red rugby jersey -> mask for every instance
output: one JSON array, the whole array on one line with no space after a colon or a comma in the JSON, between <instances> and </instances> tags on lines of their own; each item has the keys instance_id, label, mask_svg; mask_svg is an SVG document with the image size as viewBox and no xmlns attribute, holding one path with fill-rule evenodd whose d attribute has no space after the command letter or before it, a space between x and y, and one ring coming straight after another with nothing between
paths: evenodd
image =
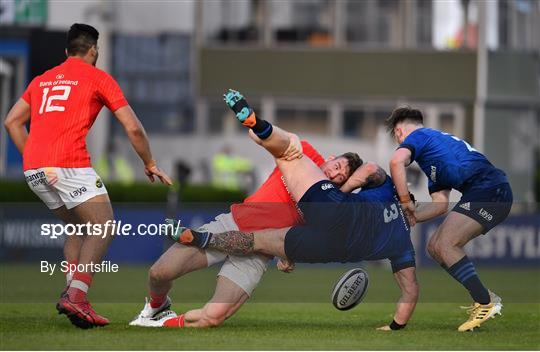
<instances>
[{"instance_id":1,"label":"red rugby jersey","mask_svg":"<svg viewBox=\"0 0 540 352\"><path fill-rule=\"evenodd\" d=\"M75 168L91 166L90 156L86 146L86 137L98 114L104 105L113 112L128 104L118 84L110 75L77 57L68 57L65 62L34 78L27 88L22 97L30 106L31 115L29 136L24 147L23 158L23 170L45 167L56 167Z\"/></svg>"},{"instance_id":2,"label":"red rugby jersey","mask_svg":"<svg viewBox=\"0 0 540 352\"><path fill-rule=\"evenodd\" d=\"M245 199L243 204L235 204L231 206L231 212L236 223L241 231L253 231L272 228L281 228L293 226L304 222L295 202L288 191L280 170L276 167L267 179L254 194ZM321 166L324 162L324 158L306 141L302 141L303 152L305 156L310 158L317 166Z\"/></svg>"}]
</instances>

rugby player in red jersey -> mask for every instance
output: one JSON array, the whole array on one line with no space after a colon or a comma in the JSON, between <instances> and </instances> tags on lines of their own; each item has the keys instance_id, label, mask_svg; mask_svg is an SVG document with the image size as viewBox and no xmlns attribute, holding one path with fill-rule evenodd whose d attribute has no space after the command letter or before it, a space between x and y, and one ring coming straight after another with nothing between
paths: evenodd
<instances>
[{"instance_id":1,"label":"rugby player in red jersey","mask_svg":"<svg viewBox=\"0 0 540 352\"><path fill-rule=\"evenodd\" d=\"M84 24L73 24L67 35L66 61L33 79L22 96L11 109L5 121L5 127L23 157L23 166L25 177L29 186L56 216L68 224L104 224L115 219L105 186L92 167L85 139L100 110L105 106L112 111L123 126L129 139L144 165L144 172L152 183L157 176L161 182L170 185L171 179L158 168L153 158L145 130L126 100L117 82L107 73L95 67L98 56L97 42L99 34L95 28ZM88 233L83 236L67 236L64 247L65 260L84 269L67 276L67 285L57 305L59 313L66 314L73 324L81 328L107 325L109 321L94 311L87 299L87 292L93 280L92 264L100 264L112 238L109 232L99 236ZM25 128L30 121L30 132Z\"/></svg>"},{"instance_id":2,"label":"rugby player in red jersey","mask_svg":"<svg viewBox=\"0 0 540 352\"><path fill-rule=\"evenodd\" d=\"M149 271L149 291L150 299L139 314L130 324L138 326L162 326L163 321L170 316L160 314L167 312L171 304L168 294L174 280L190 272L223 262L222 267L218 275L214 294L210 301L200 309L191 310L182 315L178 319L170 320L177 327L205 327L218 326L235 313L249 298L264 274L269 257L258 254L247 256L228 255L214 250L204 250L175 243L162 255ZM276 167L267 179L254 194L245 199L244 203L231 205L231 212L217 216L214 221L202 226L201 230L209 231L213 230L220 231L243 229L253 231L270 228L279 228L303 223L302 216L295 202L288 191L281 172ZM306 141L302 141L300 147L291 149L294 155L294 150L303 150L303 154L319 166L328 178L348 192L360 186L377 186L381 181L379 167L371 162L363 163L356 153L346 153L326 160ZM291 263L280 261L277 267L284 271L292 270ZM354 185L347 180L355 180Z\"/></svg>"}]
</instances>

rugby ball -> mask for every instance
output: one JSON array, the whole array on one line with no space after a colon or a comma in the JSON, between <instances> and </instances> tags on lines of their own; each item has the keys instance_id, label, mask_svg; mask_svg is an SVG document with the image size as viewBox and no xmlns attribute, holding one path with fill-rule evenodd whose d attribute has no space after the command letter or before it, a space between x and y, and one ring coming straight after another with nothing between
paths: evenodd
<instances>
[{"instance_id":1,"label":"rugby ball","mask_svg":"<svg viewBox=\"0 0 540 352\"><path fill-rule=\"evenodd\" d=\"M339 310L348 310L354 307L361 302L367 291L369 282L368 276L367 272L360 268L356 268L350 270L343 274L336 284L334 286L331 297L334 307Z\"/></svg>"}]
</instances>

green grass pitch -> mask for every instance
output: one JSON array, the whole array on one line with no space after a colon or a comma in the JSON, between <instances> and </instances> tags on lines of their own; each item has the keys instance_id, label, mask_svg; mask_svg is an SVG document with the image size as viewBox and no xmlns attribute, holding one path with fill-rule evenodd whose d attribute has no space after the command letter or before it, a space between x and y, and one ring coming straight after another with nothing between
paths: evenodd
<instances>
[{"instance_id":1,"label":"green grass pitch","mask_svg":"<svg viewBox=\"0 0 540 352\"><path fill-rule=\"evenodd\" d=\"M503 316L488 322L472 333L457 333L457 327L467 316L458 306L470 304L467 294L440 269L421 269L418 274L422 290L421 301L412 320L405 330L394 332L378 332L375 328L391 321L395 301L399 294L388 269L368 266L371 283L365 301L351 311L341 312L332 307L329 297L332 286L346 267L302 266L289 276L270 268L251 301L221 327L213 329L160 329L128 327L128 323L142 307L146 293L146 267L120 265L120 273L97 275L90 296L96 311L110 318L112 323L108 327L84 331L73 327L65 317L56 314L54 305L62 286L63 278L59 273L52 276L40 273L37 265L1 265L0 270L0 349L5 350L185 350L294 350L298 349L321 350L418 350L538 350L540 346L540 278L539 269L480 269L479 273L486 283L504 299ZM180 312L197 307L211 296L217 269L208 269L188 276L177 281L172 293L174 311Z\"/></svg>"}]
</instances>

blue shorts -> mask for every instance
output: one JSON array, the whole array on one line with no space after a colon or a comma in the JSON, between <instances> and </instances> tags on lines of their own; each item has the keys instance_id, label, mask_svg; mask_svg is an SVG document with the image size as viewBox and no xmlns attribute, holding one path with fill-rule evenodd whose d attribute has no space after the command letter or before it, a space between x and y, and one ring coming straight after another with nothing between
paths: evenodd
<instances>
[{"instance_id":1,"label":"blue shorts","mask_svg":"<svg viewBox=\"0 0 540 352\"><path fill-rule=\"evenodd\" d=\"M308 189L298 204L302 212L307 225L292 227L286 234L284 247L287 258L295 262L314 263L347 262L347 242L350 233L354 231L355 213L350 201L349 194L341 192L338 187L327 180L323 180L316 183Z\"/></svg>"},{"instance_id":2,"label":"blue shorts","mask_svg":"<svg viewBox=\"0 0 540 352\"><path fill-rule=\"evenodd\" d=\"M484 227L484 233L486 233L494 227L506 219L511 209L513 198L512 190L508 182L489 189L484 189L472 190L463 194L461 199L452 210L467 216L479 222Z\"/></svg>"}]
</instances>

